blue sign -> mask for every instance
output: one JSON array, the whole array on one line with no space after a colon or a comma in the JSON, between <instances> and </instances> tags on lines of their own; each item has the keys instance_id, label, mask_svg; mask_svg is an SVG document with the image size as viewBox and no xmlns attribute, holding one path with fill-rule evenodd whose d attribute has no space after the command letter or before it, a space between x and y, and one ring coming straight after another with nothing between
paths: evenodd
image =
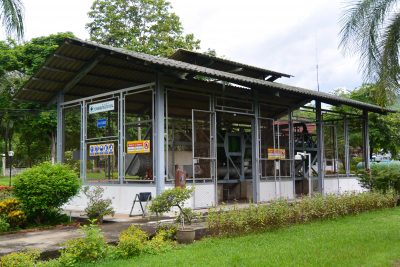
<instances>
[{"instance_id":1,"label":"blue sign","mask_svg":"<svg viewBox=\"0 0 400 267\"><path fill-rule=\"evenodd\" d=\"M107 119L103 118L99 119L97 121L97 128L105 128L107 123Z\"/></svg>"}]
</instances>

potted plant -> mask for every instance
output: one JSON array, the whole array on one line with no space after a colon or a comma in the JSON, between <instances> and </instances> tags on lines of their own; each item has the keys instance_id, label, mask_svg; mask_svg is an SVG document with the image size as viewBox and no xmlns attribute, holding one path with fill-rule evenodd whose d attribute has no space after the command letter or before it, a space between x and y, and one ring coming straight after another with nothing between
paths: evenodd
<instances>
[{"instance_id":1,"label":"potted plant","mask_svg":"<svg viewBox=\"0 0 400 267\"><path fill-rule=\"evenodd\" d=\"M177 241L180 243L192 243L195 238L195 229L191 227L185 227L185 222L191 223L193 213L191 209L184 207L184 202L190 198L194 188L186 188L177 187L170 189L166 190L159 195L155 198L153 200L149 208L149 210L157 214L158 217L161 213L169 212L173 207L177 207L179 210L178 220L179 220L181 226L177 228Z\"/></svg>"},{"instance_id":2,"label":"potted plant","mask_svg":"<svg viewBox=\"0 0 400 267\"><path fill-rule=\"evenodd\" d=\"M103 223L103 219L105 215L110 215L114 216L115 212L113 208L111 199L103 199L104 189L99 186L96 186L92 188L88 186L83 187L83 192L88 199L88 204L85 209L85 213L90 220L96 219L99 224Z\"/></svg>"}]
</instances>

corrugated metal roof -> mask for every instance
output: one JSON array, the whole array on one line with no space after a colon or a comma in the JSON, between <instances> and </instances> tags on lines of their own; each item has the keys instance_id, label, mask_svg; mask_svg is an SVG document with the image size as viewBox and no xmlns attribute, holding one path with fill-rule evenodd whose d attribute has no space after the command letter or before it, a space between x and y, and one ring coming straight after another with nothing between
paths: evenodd
<instances>
[{"instance_id":1,"label":"corrugated metal roof","mask_svg":"<svg viewBox=\"0 0 400 267\"><path fill-rule=\"evenodd\" d=\"M253 66L230 60L206 54L187 50L183 49L179 49L169 58L176 60L192 64L206 67L231 73L239 74L245 76L270 81L274 81L282 77L290 78L292 75L287 74Z\"/></svg>"},{"instance_id":2,"label":"corrugated metal roof","mask_svg":"<svg viewBox=\"0 0 400 267\"><path fill-rule=\"evenodd\" d=\"M17 94L17 98L34 101L49 102L59 91L63 90L64 86L80 72L85 64L100 54L106 54L105 58L90 72L86 74L83 78L70 92L77 97L83 96L83 92L87 94L84 88L97 88L105 92L130 86L134 83L143 80L150 79L155 71L169 72L174 71L196 75L201 75L249 87L273 91L304 98L304 100L317 100L328 104L339 105L347 105L361 109L379 113L394 112L394 110L384 109L379 106L336 96L331 94L254 78L196 65L172 59L159 57L95 43L74 38L69 38L44 65L25 85ZM65 73L60 75L57 71Z\"/></svg>"}]
</instances>

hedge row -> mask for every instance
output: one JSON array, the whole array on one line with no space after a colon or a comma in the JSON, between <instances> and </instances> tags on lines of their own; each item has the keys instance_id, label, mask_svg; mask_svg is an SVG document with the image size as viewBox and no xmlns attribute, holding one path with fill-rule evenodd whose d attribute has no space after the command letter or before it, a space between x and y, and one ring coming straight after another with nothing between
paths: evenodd
<instances>
[{"instance_id":1,"label":"hedge row","mask_svg":"<svg viewBox=\"0 0 400 267\"><path fill-rule=\"evenodd\" d=\"M305 197L295 202L291 202L284 200L275 201L268 204L250 205L249 207L240 209L235 207L229 211L223 207L211 209L207 219L208 228L213 235L235 235L268 230L279 228L292 224L301 223L322 219L333 219L342 216L356 214L362 212L386 208L395 207L399 196L391 192L385 194L374 192L368 192L359 194L351 193L347 193L339 196L333 195L323 196L319 195L312 198Z\"/></svg>"}]
</instances>

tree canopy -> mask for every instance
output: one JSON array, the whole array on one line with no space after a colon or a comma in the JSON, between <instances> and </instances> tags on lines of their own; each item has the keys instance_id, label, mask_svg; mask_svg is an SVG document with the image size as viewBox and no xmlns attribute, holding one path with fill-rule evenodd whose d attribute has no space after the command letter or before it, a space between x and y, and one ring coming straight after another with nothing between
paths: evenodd
<instances>
[{"instance_id":1,"label":"tree canopy","mask_svg":"<svg viewBox=\"0 0 400 267\"><path fill-rule=\"evenodd\" d=\"M49 55L53 54L59 45L63 42L65 37L73 37L73 33L60 33L42 37L35 38L28 42L22 44L18 44L14 41L10 39L6 41L0 41L0 147L6 155L8 150L15 150L15 161L16 165L29 166L54 157L55 153L55 145L56 113L54 108L41 105L36 103L20 102L14 99L14 95L27 79L40 68Z\"/></svg>"},{"instance_id":2,"label":"tree canopy","mask_svg":"<svg viewBox=\"0 0 400 267\"><path fill-rule=\"evenodd\" d=\"M369 113L369 130L370 152L371 154L383 150L391 153L393 157L398 158L400 143L400 115L397 113L393 113L386 115L382 115L375 113ZM366 84L350 92L341 91L336 93L341 96L355 100L373 104L376 104L375 95L377 90L379 90L376 85L372 85ZM335 107L336 110L340 110L344 112L350 112L354 113L359 111L346 106L341 106L339 107ZM355 133L350 132L350 139ZM396 102L400 101L397 97Z\"/></svg>"},{"instance_id":3,"label":"tree canopy","mask_svg":"<svg viewBox=\"0 0 400 267\"><path fill-rule=\"evenodd\" d=\"M19 0L0 0L0 19L2 20L2 24L5 29L6 34L10 36L14 34L18 39L22 39L24 34L23 15L23 3Z\"/></svg>"},{"instance_id":4,"label":"tree canopy","mask_svg":"<svg viewBox=\"0 0 400 267\"><path fill-rule=\"evenodd\" d=\"M345 52L358 54L360 58L360 67L363 72L365 81L371 83L376 83L376 90L374 90L373 95L377 103L383 106L392 104L399 87L399 74L400 70L399 59L400 23L400 14L398 8L398 1L394 0L359 0L347 6L342 18L342 28L340 32L341 40L340 46Z\"/></svg>"},{"instance_id":5,"label":"tree canopy","mask_svg":"<svg viewBox=\"0 0 400 267\"><path fill-rule=\"evenodd\" d=\"M195 50L199 48L200 41L195 38L193 34L184 34L183 27L179 18L176 14L171 11L172 8L170 3L164 0L95 0L88 15L91 21L85 26L89 31L91 40L99 43L127 49L154 55L167 56L171 55L177 48L184 48L190 50Z\"/></svg>"}]
</instances>

